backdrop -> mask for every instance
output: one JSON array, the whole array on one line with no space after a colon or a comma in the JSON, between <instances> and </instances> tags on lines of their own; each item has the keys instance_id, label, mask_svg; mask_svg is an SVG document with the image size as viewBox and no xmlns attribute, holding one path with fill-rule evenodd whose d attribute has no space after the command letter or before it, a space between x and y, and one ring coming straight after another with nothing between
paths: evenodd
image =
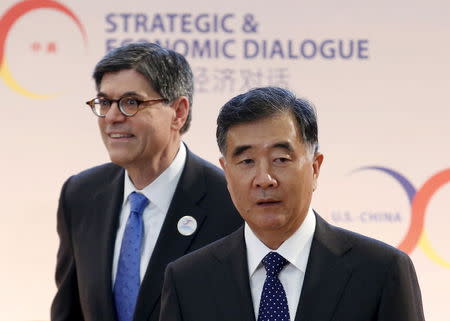
<instances>
[{"instance_id":1,"label":"backdrop","mask_svg":"<svg viewBox=\"0 0 450 321\"><path fill-rule=\"evenodd\" d=\"M59 191L66 178L86 168L108 161L96 124L96 118L84 103L95 96L91 73L96 62L110 49L131 41L156 41L185 55L193 67L196 84L192 128L183 138L192 150L217 164L219 155L215 142L215 119L221 105L231 97L255 86L272 85L287 87L314 103L318 110L320 143L325 159L313 203L314 208L330 222L380 239L409 253L416 267L422 291L427 321L450 321L448 294L450 287L450 237L448 231L450 188L449 110L450 2L443 0L363 0L280 0L272 2L230 0L225 3L202 0L181 1L117 0L80 1L70 0L0 0L0 47L1 171L0 252L2 256L0 267L0 320L11 321L49 320L49 304L55 292L53 276L58 242L55 219Z\"/></svg>"}]
</instances>

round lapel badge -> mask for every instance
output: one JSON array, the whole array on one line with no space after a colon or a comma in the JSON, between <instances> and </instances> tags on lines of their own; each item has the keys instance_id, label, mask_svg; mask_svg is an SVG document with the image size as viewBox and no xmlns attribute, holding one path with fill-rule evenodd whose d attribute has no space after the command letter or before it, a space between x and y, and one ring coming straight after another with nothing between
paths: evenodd
<instances>
[{"instance_id":1,"label":"round lapel badge","mask_svg":"<svg viewBox=\"0 0 450 321\"><path fill-rule=\"evenodd\" d=\"M185 236L187 236L191 235L196 231L197 227L197 222L195 218L191 216L183 216L178 222L177 226L179 233Z\"/></svg>"}]
</instances>

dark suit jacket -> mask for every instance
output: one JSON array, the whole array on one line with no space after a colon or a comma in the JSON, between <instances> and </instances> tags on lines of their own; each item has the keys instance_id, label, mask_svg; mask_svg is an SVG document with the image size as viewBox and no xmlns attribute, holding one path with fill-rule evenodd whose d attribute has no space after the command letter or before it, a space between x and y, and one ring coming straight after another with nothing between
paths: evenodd
<instances>
[{"instance_id":1,"label":"dark suit jacket","mask_svg":"<svg viewBox=\"0 0 450 321\"><path fill-rule=\"evenodd\" d=\"M317 215L317 222L295 321L413 321L424 320L420 291L413 264L406 254L381 242L330 225ZM246 249L242 227L232 234L212 244L186 256L168 265L163 289L160 321L248 321L255 320L249 282Z\"/></svg>"},{"instance_id":2,"label":"dark suit jacket","mask_svg":"<svg viewBox=\"0 0 450 321\"><path fill-rule=\"evenodd\" d=\"M73 320L98 321L102 320L113 321L117 319L113 300L111 275L115 240L123 198L124 169L111 163L90 169L70 178L63 186L59 203L57 228L60 239L60 245L57 257L56 280L58 289L51 308L51 317L52 321ZM134 321L147 320L157 320L159 315L160 299L164 270L168 263L193 250L197 249L234 231L241 225L242 221L231 202L222 173L219 169L188 151L185 165L141 286L135 313ZM199 226L192 236L182 236L177 229L177 220L186 215L194 216Z\"/></svg>"}]
</instances>

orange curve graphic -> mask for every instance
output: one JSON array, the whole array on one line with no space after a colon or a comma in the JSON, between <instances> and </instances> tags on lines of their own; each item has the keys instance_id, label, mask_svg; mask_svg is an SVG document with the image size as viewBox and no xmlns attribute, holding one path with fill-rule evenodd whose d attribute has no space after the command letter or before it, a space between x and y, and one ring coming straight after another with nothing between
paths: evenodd
<instances>
[{"instance_id":1,"label":"orange curve graphic","mask_svg":"<svg viewBox=\"0 0 450 321\"><path fill-rule=\"evenodd\" d=\"M53 0L26 0L19 2L10 8L0 19L0 76L10 88L19 93L28 97L37 99L50 97L49 95L45 95L34 93L24 88L15 80L8 67L5 56L5 46L8 35L15 22L24 15L36 9L52 9L63 13L73 20L78 27L83 37L86 46L87 43L87 34L82 24L72 11L63 5Z\"/></svg>"}]
</instances>

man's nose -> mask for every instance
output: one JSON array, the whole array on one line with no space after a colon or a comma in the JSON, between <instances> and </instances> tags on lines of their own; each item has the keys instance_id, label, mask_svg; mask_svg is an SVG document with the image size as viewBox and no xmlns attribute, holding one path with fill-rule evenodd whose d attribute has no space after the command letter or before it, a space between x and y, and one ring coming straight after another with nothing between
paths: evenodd
<instances>
[{"instance_id":1,"label":"man's nose","mask_svg":"<svg viewBox=\"0 0 450 321\"><path fill-rule=\"evenodd\" d=\"M270 167L266 165L262 164L258 166L257 167L254 179L254 186L259 188L263 188L263 189L276 187L278 186L278 182L276 178L270 169Z\"/></svg>"},{"instance_id":2,"label":"man's nose","mask_svg":"<svg viewBox=\"0 0 450 321\"><path fill-rule=\"evenodd\" d=\"M111 123L121 122L125 121L126 117L120 110L117 102L112 102L110 107L105 116L105 121Z\"/></svg>"}]
</instances>

